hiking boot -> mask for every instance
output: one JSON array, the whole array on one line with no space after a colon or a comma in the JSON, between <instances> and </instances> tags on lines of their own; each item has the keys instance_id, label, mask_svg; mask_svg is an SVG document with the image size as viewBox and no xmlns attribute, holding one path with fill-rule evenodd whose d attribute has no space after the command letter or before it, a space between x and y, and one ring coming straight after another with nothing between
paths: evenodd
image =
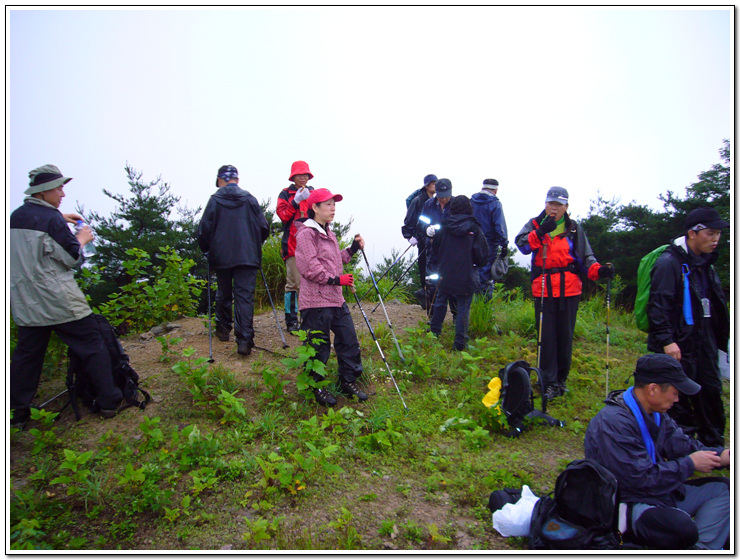
<instances>
[{"instance_id":1,"label":"hiking boot","mask_svg":"<svg viewBox=\"0 0 740 560\"><path fill-rule=\"evenodd\" d=\"M237 351L239 355L249 356L251 353L254 345L251 341L243 340L239 340L237 343Z\"/></svg>"},{"instance_id":2,"label":"hiking boot","mask_svg":"<svg viewBox=\"0 0 740 560\"><path fill-rule=\"evenodd\" d=\"M286 326L288 333L295 336L300 329L300 325L297 323L287 323Z\"/></svg>"},{"instance_id":3,"label":"hiking boot","mask_svg":"<svg viewBox=\"0 0 740 560\"><path fill-rule=\"evenodd\" d=\"M423 310L426 310L427 307L426 302L426 293L424 289L422 288L413 293L416 298L418 303Z\"/></svg>"},{"instance_id":4,"label":"hiking boot","mask_svg":"<svg viewBox=\"0 0 740 560\"><path fill-rule=\"evenodd\" d=\"M563 396L569 391L566 386L566 382L561 382L558 384L559 396Z\"/></svg>"},{"instance_id":5,"label":"hiking boot","mask_svg":"<svg viewBox=\"0 0 740 560\"><path fill-rule=\"evenodd\" d=\"M316 401L321 405L329 407L333 407L337 402L336 398L327 390L322 388L318 389L314 388L313 391Z\"/></svg>"},{"instance_id":6,"label":"hiking boot","mask_svg":"<svg viewBox=\"0 0 740 560\"><path fill-rule=\"evenodd\" d=\"M223 342L228 342L230 339L230 329L224 327L220 325L216 325L216 335L219 340Z\"/></svg>"},{"instance_id":7,"label":"hiking boot","mask_svg":"<svg viewBox=\"0 0 740 560\"><path fill-rule=\"evenodd\" d=\"M360 388L356 383L352 382L340 381L340 391L344 394L348 396L352 396L353 395L357 396L358 400L362 402L366 401L368 399L368 395L363 391Z\"/></svg>"},{"instance_id":8,"label":"hiking boot","mask_svg":"<svg viewBox=\"0 0 740 560\"><path fill-rule=\"evenodd\" d=\"M117 415L118 409L100 409L100 414L103 418L107 419L111 419Z\"/></svg>"},{"instance_id":9,"label":"hiking boot","mask_svg":"<svg viewBox=\"0 0 740 560\"><path fill-rule=\"evenodd\" d=\"M547 401L551 401L557 397L561 396L562 394L557 384L551 384L547 389L545 393L545 397Z\"/></svg>"}]
</instances>

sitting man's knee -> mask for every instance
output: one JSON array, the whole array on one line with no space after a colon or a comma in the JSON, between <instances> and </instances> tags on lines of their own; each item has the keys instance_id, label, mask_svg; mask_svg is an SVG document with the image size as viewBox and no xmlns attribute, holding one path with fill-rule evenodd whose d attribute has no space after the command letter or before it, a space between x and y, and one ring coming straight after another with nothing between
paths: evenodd
<instances>
[{"instance_id":1,"label":"sitting man's knee","mask_svg":"<svg viewBox=\"0 0 740 560\"><path fill-rule=\"evenodd\" d=\"M690 516L685 512L677 508L653 507L645 511L639 518L633 528L635 539L639 544L658 549L687 549L695 545L699 538L698 528Z\"/></svg>"}]
</instances>

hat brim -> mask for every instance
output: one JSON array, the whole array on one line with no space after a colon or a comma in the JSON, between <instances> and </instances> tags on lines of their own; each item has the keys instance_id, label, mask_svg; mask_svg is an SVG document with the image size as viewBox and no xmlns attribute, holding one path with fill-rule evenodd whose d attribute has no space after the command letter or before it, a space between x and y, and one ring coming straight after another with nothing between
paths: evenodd
<instances>
[{"instance_id":1,"label":"hat brim","mask_svg":"<svg viewBox=\"0 0 740 560\"><path fill-rule=\"evenodd\" d=\"M52 190L67 183L73 179L66 177L60 177L62 178L55 179L46 183L38 184L40 185L29 186L24 192L24 194L31 195Z\"/></svg>"},{"instance_id":2,"label":"hat brim","mask_svg":"<svg viewBox=\"0 0 740 560\"><path fill-rule=\"evenodd\" d=\"M568 200L567 198L553 197L547 197L545 202L558 202L564 204L568 204Z\"/></svg>"},{"instance_id":3,"label":"hat brim","mask_svg":"<svg viewBox=\"0 0 740 560\"><path fill-rule=\"evenodd\" d=\"M438 189L436 192L436 197L439 198L451 198L451 190L447 191L441 191L441 193Z\"/></svg>"},{"instance_id":4,"label":"hat brim","mask_svg":"<svg viewBox=\"0 0 740 560\"><path fill-rule=\"evenodd\" d=\"M729 228L730 224L724 220L723 219L719 219L711 222L704 222L702 223L708 227L706 228L716 229L720 229Z\"/></svg>"},{"instance_id":5,"label":"hat brim","mask_svg":"<svg viewBox=\"0 0 740 560\"><path fill-rule=\"evenodd\" d=\"M686 395L691 396L696 395L701 389L701 385L700 385L687 377L687 378L676 384L673 384L680 392Z\"/></svg>"}]
</instances>

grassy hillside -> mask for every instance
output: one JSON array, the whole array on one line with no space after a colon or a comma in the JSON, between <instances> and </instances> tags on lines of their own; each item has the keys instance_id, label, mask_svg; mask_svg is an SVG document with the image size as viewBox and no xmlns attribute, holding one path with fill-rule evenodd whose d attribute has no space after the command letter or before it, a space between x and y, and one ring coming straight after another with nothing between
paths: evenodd
<instances>
[{"instance_id":1,"label":"grassy hillside","mask_svg":"<svg viewBox=\"0 0 740 560\"><path fill-rule=\"evenodd\" d=\"M12 548L78 550L107 549L154 550L181 549L214 550L265 549L296 550L341 549L370 550L487 550L527 548L525 539L504 539L493 529L486 503L491 490L528 484L537 495L553 490L556 476L569 461L581 457L584 432L590 419L601 408L606 388L605 303L598 296L580 306L568 395L551 403L547 412L567 423L563 429L534 424L517 440L497 432L501 419L481 404L488 383L506 363L522 359L537 364L532 301L511 293L473 307L470 349L464 353L451 352L453 327L447 322L440 341L428 334L422 321L416 328L396 328L407 363L399 360L388 328L380 324L375 329L408 408L407 412L366 328L359 331L365 369L364 385L375 394L364 404L342 399L334 410L318 407L310 396L295 389L301 353L294 347L287 352L288 358L258 351L246 361L208 363L207 331L202 318L181 321L196 328L199 350L173 333L153 358L140 355L137 335L123 340L143 384L159 401L145 410L128 409L107 422L89 413L77 424L66 410L57 423L44 411L21 432L10 433L10 539ZM630 316L610 310L610 389L623 388L637 358L645 352L644 334L635 329ZM64 385L61 373L44 381L49 393ZM335 380L336 360L332 356L328 368Z\"/></svg>"}]
</instances>

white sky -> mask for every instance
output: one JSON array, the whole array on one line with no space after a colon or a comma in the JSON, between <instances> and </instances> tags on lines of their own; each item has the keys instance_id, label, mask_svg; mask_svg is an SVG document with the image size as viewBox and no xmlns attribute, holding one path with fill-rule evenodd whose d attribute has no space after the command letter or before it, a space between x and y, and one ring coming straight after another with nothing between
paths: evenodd
<instances>
[{"instance_id":1,"label":"white sky","mask_svg":"<svg viewBox=\"0 0 740 560\"><path fill-rule=\"evenodd\" d=\"M371 263L407 246L401 235L406 196L430 173L451 179L454 194L473 195L487 176L498 179L511 242L524 223L543 208L546 190L555 184L569 189L572 215L584 217L596 193L661 208L657 196L669 189L679 192L718 161L723 138L734 140L734 8L457 7L266 7L209 9L6 9L7 215L21 204L30 169L51 162L75 180L67 185L62 211L74 211L75 202L108 215L115 206L101 190L129 193L123 168L127 162L144 173L144 180L161 175L189 207L206 206L220 164L238 166L241 186L274 206L294 160L307 160L315 177L309 184L343 194L336 217L341 223L354 216L353 232L363 234Z\"/></svg>"}]
</instances>

